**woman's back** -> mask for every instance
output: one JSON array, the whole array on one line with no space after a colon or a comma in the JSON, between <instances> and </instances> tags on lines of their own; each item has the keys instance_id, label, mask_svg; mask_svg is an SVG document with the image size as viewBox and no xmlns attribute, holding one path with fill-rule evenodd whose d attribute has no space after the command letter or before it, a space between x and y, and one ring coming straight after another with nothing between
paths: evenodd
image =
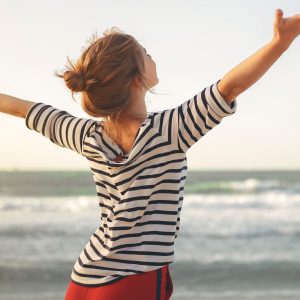
<instances>
[{"instance_id":1,"label":"woman's back","mask_svg":"<svg viewBox=\"0 0 300 300\"><path fill-rule=\"evenodd\" d=\"M101 286L121 279L125 276L155 270L173 262L174 258L174 242L178 235L185 182L187 171L186 151L225 117L234 113L236 108L236 101L229 107L218 91L216 83L204 89L189 100L174 108L152 113L140 124L135 138L124 150L104 130L103 122L91 119L77 118L65 112L42 103L37 103L31 108L26 117L26 124L28 128L38 131L54 143L71 149L82 155L88 160L95 184L100 210L100 226L95 230L75 263L71 276L72 281L85 286ZM123 159L115 161L121 154Z\"/></svg>"},{"instance_id":2,"label":"woman's back","mask_svg":"<svg viewBox=\"0 0 300 300\"><path fill-rule=\"evenodd\" d=\"M131 150L137 135L140 129L141 125L145 121L139 121L139 122L132 120L134 121L127 121L123 128L119 130L117 134L113 131L109 130L109 126L107 122L102 123L104 130L106 133L115 144L118 144L119 148L122 150L123 156L122 153L113 160L116 162L122 161L124 155L127 155L130 151Z\"/></svg>"}]
</instances>

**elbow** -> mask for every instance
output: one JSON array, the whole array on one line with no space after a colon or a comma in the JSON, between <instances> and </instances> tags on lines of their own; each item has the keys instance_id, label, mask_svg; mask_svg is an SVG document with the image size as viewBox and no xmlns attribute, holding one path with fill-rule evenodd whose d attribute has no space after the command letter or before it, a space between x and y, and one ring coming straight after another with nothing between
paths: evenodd
<instances>
[{"instance_id":1,"label":"elbow","mask_svg":"<svg viewBox=\"0 0 300 300\"><path fill-rule=\"evenodd\" d=\"M238 88L233 88L229 89L224 86L222 80L218 83L217 87L220 94L228 105L229 106L231 106L231 104L234 100L240 93L240 90L236 89Z\"/></svg>"},{"instance_id":2,"label":"elbow","mask_svg":"<svg viewBox=\"0 0 300 300\"><path fill-rule=\"evenodd\" d=\"M232 91L227 95L224 98L224 99L228 105L229 106L231 106L231 104L237 97L240 93L241 92L235 91L234 90Z\"/></svg>"}]
</instances>

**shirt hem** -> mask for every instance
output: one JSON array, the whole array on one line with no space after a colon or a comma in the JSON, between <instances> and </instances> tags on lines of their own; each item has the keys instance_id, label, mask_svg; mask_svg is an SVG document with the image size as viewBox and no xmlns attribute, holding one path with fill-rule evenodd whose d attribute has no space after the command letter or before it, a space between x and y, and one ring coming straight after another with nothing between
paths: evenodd
<instances>
[{"instance_id":1,"label":"shirt hem","mask_svg":"<svg viewBox=\"0 0 300 300\"><path fill-rule=\"evenodd\" d=\"M87 287L99 287L108 285L125 278L123 275L122 277L114 279L114 280L104 283L100 284L86 284L79 282L78 282L71 278L70 280L75 284L80 286Z\"/></svg>"}]
</instances>

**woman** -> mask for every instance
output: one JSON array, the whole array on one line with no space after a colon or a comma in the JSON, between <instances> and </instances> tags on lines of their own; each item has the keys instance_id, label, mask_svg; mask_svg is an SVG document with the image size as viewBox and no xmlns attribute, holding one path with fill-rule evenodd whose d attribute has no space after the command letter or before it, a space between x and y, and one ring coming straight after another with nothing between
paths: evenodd
<instances>
[{"instance_id":1,"label":"woman","mask_svg":"<svg viewBox=\"0 0 300 300\"><path fill-rule=\"evenodd\" d=\"M144 47L133 37L118 30L104 31L104 36L93 41L75 64L70 63L67 71L56 75L64 79L68 88L73 92L82 92L82 108L90 115L96 117L104 117L104 121L74 117L67 112L43 103L23 100L8 95L0 94L0 111L6 113L24 118L27 127L40 133L57 145L68 148L85 157L89 162L95 183L101 212L101 224L95 231L75 262L66 294L65 300L103 299L110 300L141 299L145 300L170 299L173 287L168 265L174 261L174 242L177 237L179 229L184 187L187 172L186 151L209 131L221 122L224 117L234 114L236 110L236 97L256 82L289 47L300 32L300 14L287 18L283 18L283 11L277 9L273 26L274 34L270 42L260 50L226 74L224 78L203 89L192 98L174 108L148 114L144 100L146 92L158 83L155 63Z\"/></svg>"}]
</instances>

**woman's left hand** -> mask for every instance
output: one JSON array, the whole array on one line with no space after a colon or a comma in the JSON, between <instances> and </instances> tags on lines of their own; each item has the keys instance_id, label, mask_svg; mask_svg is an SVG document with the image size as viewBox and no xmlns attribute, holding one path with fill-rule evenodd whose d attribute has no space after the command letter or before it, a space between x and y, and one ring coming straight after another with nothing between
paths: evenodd
<instances>
[{"instance_id":1,"label":"woman's left hand","mask_svg":"<svg viewBox=\"0 0 300 300\"><path fill-rule=\"evenodd\" d=\"M287 18L283 18L283 11L280 9L276 9L275 14L275 19L273 25L273 30L274 34L273 39L280 43L286 50L290 45L291 45L294 40L300 33L300 14L297 14Z\"/></svg>"}]
</instances>

